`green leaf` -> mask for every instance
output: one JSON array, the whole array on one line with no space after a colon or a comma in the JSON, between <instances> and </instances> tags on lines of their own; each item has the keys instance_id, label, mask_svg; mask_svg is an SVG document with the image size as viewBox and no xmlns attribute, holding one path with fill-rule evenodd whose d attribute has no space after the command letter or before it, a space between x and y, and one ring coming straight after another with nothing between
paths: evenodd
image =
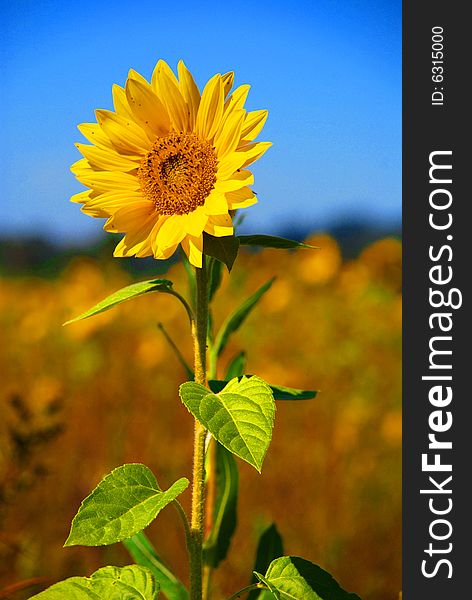
<instances>
[{"instance_id":1,"label":"green leaf","mask_svg":"<svg viewBox=\"0 0 472 600\"><path fill-rule=\"evenodd\" d=\"M304 249L318 249L318 247L304 243L280 237L267 235L244 235L238 237L240 245L251 246L255 246L280 249L291 249L295 248Z\"/></svg>"},{"instance_id":2,"label":"green leaf","mask_svg":"<svg viewBox=\"0 0 472 600\"><path fill-rule=\"evenodd\" d=\"M270 387L261 379L255 376L250 378L244 377L240 381L236 378L230 381L220 393L214 394L202 385L192 382L183 383L180 387L180 396L184 404L191 413L214 437L220 443L231 452L253 466L260 472L272 435L272 431L275 413L275 404Z\"/></svg>"},{"instance_id":3,"label":"green leaf","mask_svg":"<svg viewBox=\"0 0 472 600\"><path fill-rule=\"evenodd\" d=\"M99 569L90 578L82 577L71 577L52 586L46 590L34 596L30 600L140 600L156 600L159 589L159 585L153 580L151 572L146 568L135 565L131 565L119 568L110 566Z\"/></svg>"},{"instance_id":4,"label":"green leaf","mask_svg":"<svg viewBox=\"0 0 472 600\"><path fill-rule=\"evenodd\" d=\"M209 536L204 545L204 562L212 567L217 568L220 562L226 558L237 523L237 505L239 482L239 474L235 459L219 442L213 441L216 445L216 494L213 521L213 527Z\"/></svg>"},{"instance_id":5,"label":"green leaf","mask_svg":"<svg viewBox=\"0 0 472 600\"><path fill-rule=\"evenodd\" d=\"M210 355L210 371L216 372L211 368L216 366L216 361L223 351L228 342L230 335L236 331L242 324L263 296L270 288L276 278L272 278L262 286L251 296L236 309L223 323L216 337L215 342Z\"/></svg>"},{"instance_id":6,"label":"green leaf","mask_svg":"<svg viewBox=\"0 0 472 600\"><path fill-rule=\"evenodd\" d=\"M241 377L244 373L246 362L246 354L244 351L240 351L232 360L228 366L225 378L225 381L229 381L235 377ZM213 392L215 389L211 388ZM217 391L221 390L216 390Z\"/></svg>"},{"instance_id":7,"label":"green leaf","mask_svg":"<svg viewBox=\"0 0 472 600\"><path fill-rule=\"evenodd\" d=\"M209 259L211 260L209 267L209 286L208 284L209 301L211 302L214 296L219 288L221 284L222 278L222 271L223 263L218 260Z\"/></svg>"},{"instance_id":8,"label":"green leaf","mask_svg":"<svg viewBox=\"0 0 472 600\"><path fill-rule=\"evenodd\" d=\"M159 512L185 490L190 482L185 478L181 478L166 491L160 489L154 476L149 468L141 464L127 464L115 469L101 481L89 496L84 499L72 523L71 530L65 546L79 545L92 546L108 545L131 537L145 528L154 520Z\"/></svg>"},{"instance_id":9,"label":"green leaf","mask_svg":"<svg viewBox=\"0 0 472 600\"><path fill-rule=\"evenodd\" d=\"M275 400L289 401L296 400L303 400L312 399L316 397L318 392L315 390L304 390L293 388L281 386L270 386L273 392Z\"/></svg>"},{"instance_id":10,"label":"green leaf","mask_svg":"<svg viewBox=\"0 0 472 600\"><path fill-rule=\"evenodd\" d=\"M274 400L281 400L285 401L298 400L304 400L316 398L317 391L313 390L304 390L281 386L274 386L269 384L274 396ZM222 380L211 380L207 383L212 392L219 393L225 386L227 382ZM245 377L252 377L252 375L245 375Z\"/></svg>"},{"instance_id":11,"label":"green leaf","mask_svg":"<svg viewBox=\"0 0 472 600\"><path fill-rule=\"evenodd\" d=\"M229 272L230 272L236 259L239 248L239 239L233 235L232 236L216 237L206 233L203 233L203 251L205 255L210 256L225 264Z\"/></svg>"},{"instance_id":12,"label":"green leaf","mask_svg":"<svg viewBox=\"0 0 472 600\"><path fill-rule=\"evenodd\" d=\"M254 571L259 573L266 572L272 561L277 558L282 557L284 553L283 542L274 522L262 533L257 547ZM261 593L259 590L252 590L246 600L253 600L256 598L260 597ZM258 580L254 574L251 583L254 583Z\"/></svg>"},{"instance_id":13,"label":"green leaf","mask_svg":"<svg viewBox=\"0 0 472 600\"><path fill-rule=\"evenodd\" d=\"M159 557L150 541L144 533L140 532L129 539L124 540L123 543L136 563L149 569L160 586L161 592L170 600L188 600L189 595L185 587L165 565Z\"/></svg>"},{"instance_id":14,"label":"green leaf","mask_svg":"<svg viewBox=\"0 0 472 600\"><path fill-rule=\"evenodd\" d=\"M334 578L327 572L320 567L303 558L292 556L286 556L276 559L271 563L264 577L255 571L256 577L269 588L277 600L361 600L355 593L349 593L342 589Z\"/></svg>"},{"instance_id":15,"label":"green leaf","mask_svg":"<svg viewBox=\"0 0 472 600\"><path fill-rule=\"evenodd\" d=\"M73 323L98 314L108 310L123 302L150 292L169 292L173 285L171 281L163 279L156 279L147 281L135 283L125 287L112 294L100 302L90 309L78 316L64 323L66 325Z\"/></svg>"}]
</instances>

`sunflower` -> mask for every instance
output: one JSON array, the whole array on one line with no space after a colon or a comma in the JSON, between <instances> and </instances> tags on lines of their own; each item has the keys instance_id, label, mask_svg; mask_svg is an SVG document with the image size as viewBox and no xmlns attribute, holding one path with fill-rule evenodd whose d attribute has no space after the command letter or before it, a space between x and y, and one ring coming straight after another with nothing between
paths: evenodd
<instances>
[{"instance_id":1,"label":"sunflower","mask_svg":"<svg viewBox=\"0 0 472 600\"><path fill-rule=\"evenodd\" d=\"M244 107L250 85L241 85L230 94L234 78L234 73L216 74L209 80L201 94L191 74L181 60L178 65L178 78L164 61L160 60L154 69L150 83L134 70L130 70L125 88L113 85L114 111L96 110L97 123L79 125L79 131L94 145L76 144L83 157L70 168L81 183L90 188L72 197L72 201L81 203L83 212L94 217L107 218L104 229L109 232L125 234L115 249L114 256L153 256L157 259L169 259L180 243L193 266L202 267L203 232L218 237L233 235L232 211L250 206L258 202L251 188L254 177L247 167L261 156L271 144L267 142L253 142L267 119L266 110L246 111Z\"/></svg>"}]
</instances>

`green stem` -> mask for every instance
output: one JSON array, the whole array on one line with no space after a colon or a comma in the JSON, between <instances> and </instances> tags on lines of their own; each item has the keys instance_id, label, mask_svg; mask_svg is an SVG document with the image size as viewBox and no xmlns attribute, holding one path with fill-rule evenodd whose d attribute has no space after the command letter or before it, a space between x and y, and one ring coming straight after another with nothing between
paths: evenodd
<instances>
[{"instance_id":1,"label":"green stem","mask_svg":"<svg viewBox=\"0 0 472 600\"><path fill-rule=\"evenodd\" d=\"M195 419L193 476L192 493L192 504L190 530L190 600L202 600L203 542L204 521L205 461L205 449L206 429ZM202 385L206 385L206 348L208 317L208 298L206 265L204 256L201 268L196 268L196 318L192 325L192 330L194 342L195 381Z\"/></svg>"},{"instance_id":2,"label":"green stem","mask_svg":"<svg viewBox=\"0 0 472 600\"><path fill-rule=\"evenodd\" d=\"M207 452L209 460L207 460L206 487L207 490L205 524L205 534L207 538L213 529L214 521L214 512L216 497L216 441L210 438L207 448ZM207 600L210 596L213 568L209 565L205 565L203 571L203 599ZM217 378L216 367L216 363L212 363L211 357L212 355L212 342L210 338L208 349L210 358L208 368L208 379L212 380ZM212 264L210 260L209 273Z\"/></svg>"},{"instance_id":3,"label":"green stem","mask_svg":"<svg viewBox=\"0 0 472 600\"><path fill-rule=\"evenodd\" d=\"M165 339L176 355L179 361L185 370L189 380L194 380L194 375L193 371L187 363L185 359L177 346L161 322L159 322L157 326L163 335Z\"/></svg>"},{"instance_id":4,"label":"green stem","mask_svg":"<svg viewBox=\"0 0 472 600\"><path fill-rule=\"evenodd\" d=\"M228 600L235 600L239 598L244 594L250 591L257 589L269 589L264 587L263 585L262 587L260 583L257 583L250 585L240 590L231 596Z\"/></svg>"},{"instance_id":5,"label":"green stem","mask_svg":"<svg viewBox=\"0 0 472 600\"><path fill-rule=\"evenodd\" d=\"M171 295L175 297L181 302L185 309L187 313L191 325L193 328L194 320L194 315L192 310L190 306L183 296L174 290L172 289L163 289L162 292Z\"/></svg>"},{"instance_id":6,"label":"green stem","mask_svg":"<svg viewBox=\"0 0 472 600\"><path fill-rule=\"evenodd\" d=\"M186 539L187 547L189 547L191 542L190 543L191 538L190 525L186 514L184 509L178 500L173 500L173 504L177 511L180 517L183 524Z\"/></svg>"}]
</instances>

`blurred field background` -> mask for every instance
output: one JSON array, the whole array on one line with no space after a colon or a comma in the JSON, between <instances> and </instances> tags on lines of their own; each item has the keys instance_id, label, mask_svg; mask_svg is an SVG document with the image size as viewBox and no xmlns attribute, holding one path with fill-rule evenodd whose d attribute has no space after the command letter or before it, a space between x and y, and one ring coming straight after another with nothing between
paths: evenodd
<instances>
[{"instance_id":1,"label":"blurred field background","mask_svg":"<svg viewBox=\"0 0 472 600\"><path fill-rule=\"evenodd\" d=\"M39 585L7 594L10 600L22 600L58 579L77 574L85 575L106 564L125 564L131 561L120 545L101 548L61 548L79 504L105 473L124 462L141 461L152 468L163 488L191 472L192 420L177 396L177 387L187 377L156 326L161 321L190 361L191 343L185 315L177 300L154 293L88 321L62 328L62 323L122 286L160 274L161 262L111 259L114 240L103 235L99 219L87 219L68 198L82 189L68 171L78 157L76 123L93 120L93 108L112 108L111 84L124 82L130 66L149 78L157 59L163 58L174 68L182 57L201 87L215 72L236 71L235 84L251 83L250 108L270 110L262 139L275 143L254 171L260 203L251 209L244 233L266 233L313 241L320 251L242 253L215 304L215 324L272 276L278 280L232 341L223 358L222 370L237 351L247 350L247 370L275 384L322 390L314 401L279 404L273 440L261 475L241 463L240 519L230 556L215 581L218 600L248 584L259 533L274 520L284 538L286 553L302 555L328 569L346 587L367 600L397 600L401 585L400 374L400 243L397 239L401 189L401 4L398 0L314 1L243 0L229 10L216 10L214 1L167 3L142 0L137 7L124 0L75 3L25 0L0 3L3 136L0 157L3 211L0 234L0 590L30 578L47 577ZM168 507L148 531L162 556L186 580L184 539L177 516ZM181 292L187 287L182 266L173 262L167 274ZM331 236L309 234L329 229Z\"/></svg>"},{"instance_id":2,"label":"blurred field background","mask_svg":"<svg viewBox=\"0 0 472 600\"><path fill-rule=\"evenodd\" d=\"M261 476L240 461L239 527L232 548L216 579L219 599L248 584L258 537L264 527L275 521L284 539L286 553L301 555L328 569L346 587L367 600L396 600L401 586L401 415L400 411L401 245L397 237L380 238L345 257L334 237L320 234L307 239L322 249L295 253L272 250L240 253L230 281L226 275L215 304L214 321L219 325L226 314L275 274L276 283L226 349L221 368L241 349L247 350L248 370L275 384L322 390L316 399L303 402L279 402L273 439ZM108 471L124 462L143 462L154 470L162 487L191 472L192 419L177 397L177 386L187 378L156 325L161 321L191 362L190 332L182 307L174 298L156 294L139 298L103 315L63 328L61 324L117 289L149 274L129 273L129 261L112 260L109 250L93 257L64 255L27 273L19 268L9 273L4 261L4 276L0 282L0 362L1 368L0 431L0 588L31 578L48 577L41 587L71 575L88 574L104 564L124 565L132 561L120 545L100 548L61 548L79 503ZM184 539L176 513L168 507L148 531L162 557L186 580ZM181 263L172 264L166 276L174 281L176 289L186 291L186 277ZM13 243L3 252L21 265L21 251ZM39 585L7 597L18 600L42 589ZM189 491L183 495L183 505L189 507Z\"/></svg>"}]
</instances>

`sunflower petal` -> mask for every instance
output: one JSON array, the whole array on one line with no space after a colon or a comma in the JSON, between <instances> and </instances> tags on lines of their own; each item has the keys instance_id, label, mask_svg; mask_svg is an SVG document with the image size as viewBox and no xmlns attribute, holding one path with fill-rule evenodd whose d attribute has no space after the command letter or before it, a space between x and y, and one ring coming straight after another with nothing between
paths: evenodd
<instances>
[{"instance_id":1,"label":"sunflower petal","mask_svg":"<svg viewBox=\"0 0 472 600\"><path fill-rule=\"evenodd\" d=\"M130 108L126 95L125 89L120 86L116 84L113 84L112 89L113 102L116 113L126 118L134 118Z\"/></svg>"},{"instance_id":2,"label":"sunflower petal","mask_svg":"<svg viewBox=\"0 0 472 600\"><path fill-rule=\"evenodd\" d=\"M246 186L254 184L254 178L253 174L249 171L244 169L235 172L231 177L231 178L224 181L217 181L215 184L215 190L223 193L234 191Z\"/></svg>"},{"instance_id":3,"label":"sunflower petal","mask_svg":"<svg viewBox=\"0 0 472 600\"><path fill-rule=\"evenodd\" d=\"M137 206L149 201L145 200L140 192L114 191L107 191L87 201L86 206L87 210L94 210L99 209L108 216L111 216L121 209L126 207Z\"/></svg>"},{"instance_id":4,"label":"sunflower petal","mask_svg":"<svg viewBox=\"0 0 472 600\"><path fill-rule=\"evenodd\" d=\"M268 110L260 110L247 113L242 130L241 137L242 141L252 141L259 134L263 127L267 119L268 114Z\"/></svg>"},{"instance_id":5,"label":"sunflower petal","mask_svg":"<svg viewBox=\"0 0 472 600\"><path fill-rule=\"evenodd\" d=\"M203 254L203 235L196 237L188 236L182 240L181 245L188 258L190 263L194 266L198 268L202 268Z\"/></svg>"},{"instance_id":6,"label":"sunflower petal","mask_svg":"<svg viewBox=\"0 0 472 600\"><path fill-rule=\"evenodd\" d=\"M244 187L244 188L226 193L226 199L230 210L235 210L251 206L257 203L257 198L253 191L248 187Z\"/></svg>"},{"instance_id":7,"label":"sunflower petal","mask_svg":"<svg viewBox=\"0 0 472 600\"><path fill-rule=\"evenodd\" d=\"M164 136L168 134L170 129L170 118L164 105L154 92L149 84L130 78L127 82L126 87L126 95L134 117L148 130L155 135L160 136Z\"/></svg>"},{"instance_id":8,"label":"sunflower petal","mask_svg":"<svg viewBox=\"0 0 472 600\"><path fill-rule=\"evenodd\" d=\"M235 172L239 170L247 159L246 155L241 152L233 152L220 160L218 164L217 177L217 181L223 181L228 179L232 177Z\"/></svg>"},{"instance_id":9,"label":"sunflower petal","mask_svg":"<svg viewBox=\"0 0 472 600\"><path fill-rule=\"evenodd\" d=\"M215 136L214 143L218 158L220 159L235 151L240 142L242 129L246 114L246 111L242 110L236 110L228 117L218 135Z\"/></svg>"},{"instance_id":10,"label":"sunflower petal","mask_svg":"<svg viewBox=\"0 0 472 600\"><path fill-rule=\"evenodd\" d=\"M138 243L131 246L127 245L128 240L126 235L119 243L116 247L113 253L114 257L127 257L136 256L141 258L153 255L150 242L149 237L143 241Z\"/></svg>"},{"instance_id":11,"label":"sunflower petal","mask_svg":"<svg viewBox=\"0 0 472 600\"><path fill-rule=\"evenodd\" d=\"M193 130L195 123L201 98L199 90L190 72L187 68L182 60L178 64L179 84L179 88L187 104L189 111L189 129Z\"/></svg>"},{"instance_id":12,"label":"sunflower petal","mask_svg":"<svg viewBox=\"0 0 472 600\"><path fill-rule=\"evenodd\" d=\"M119 191L124 189L132 191L136 191L140 189L140 185L138 179L134 176L123 172L101 171L94 171L86 172L85 170L77 173L76 174L77 179L86 186L96 189L103 190L114 190Z\"/></svg>"},{"instance_id":13,"label":"sunflower petal","mask_svg":"<svg viewBox=\"0 0 472 600\"><path fill-rule=\"evenodd\" d=\"M161 77L161 73L165 73L169 79L171 79L176 86L178 86L178 81L174 73L167 63L161 59L157 62L152 74L151 84L155 92L160 96L161 96L162 91L160 87Z\"/></svg>"},{"instance_id":14,"label":"sunflower petal","mask_svg":"<svg viewBox=\"0 0 472 600\"><path fill-rule=\"evenodd\" d=\"M87 202L90 198L91 190L86 190L71 196L70 201L76 203L83 204Z\"/></svg>"},{"instance_id":15,"label":"sunflower petal","mask_svg":"<svg viewBox=\"0 0 472 600\"><path fill-rule=\"evenodd\" d=\"M127 151L133 153L143 154L150 149L151 144L143 129L131 120L131 118L126 118L106 110L96 110L97 121L104 132L109 138L116 149Z\"/></svg>"},{"instance_id":16,"label":"sunflower petal","mask_svg":"<svg viewBox=\"0 0 472 600\"><path fill-rule=\"evenodd\" d=\"M108 136L104 132L101 128L99 124L95 123L83 123L78 125L78 129L86 139L95 145L102 148L116 150Z\"/></svg>"},{"instance_id":17,"label":"sunflower petal","mask_svg":"<svg viewBox=\"0 0 472 600\"><path fill-rule=\"evenodd\" d=\"M156 226L156 216L140 223L139 227L133 231L128 232L115 249L114 254L115 257L119 257L132 256L138 253L142 256L147 256L152 254L150 237L153 230Z\"/></svg>"},{"instance_id":18,"label":"sunflower petal","mask_svg":"<svg viewBox=\"0 0 472 600\"><path fill-rule=\"evenodd\" d=\"M185 236L184 222L180 217L180 215L172 215L167 218L157 232L153 244L153 251L155 256L156 256L166 249L174 246L180 243Z\"/></svg>"},{"instance_id":19,"label":"sunflower petal","mask_svg":"<svg viewBox=\"0 0 472 600\"><path fill-rule=\"evenodd\" d=\"M202 208L206 215L212 215L223 214L227 212L228 208L227 202L224 194L216 190L212 190L212 191L206 199L203 207Z\"/></svg>"},{"instance_id":20,"label":"sunflower petal","mask_svg":"<svg viewBox=\"0 0 472 600\"><path fill-rule=\"evenodd\" d=\"M95 171L91 167L89 163L85 158L81 158L71 165L70 170L74 175L82 174L89 175Z\"/></svg>"},{"instance_id":21,"label":"sunflower petal","mask_svg":"<svg viewBox=\"0 0 472 600\"><path fill-rule=\"evenodd\" d=\"M110 149L108 150L95 146L89 146L84 144L76 143L75 145L82 154L93 167L100 169L127 172L135 169L139 167L139 162L125 156L121 155Z\"/></svg>"},{"instance_id":22,"label":"sunflower petal","mask_svg":"<svg viewBox=\"0 0 472 600\"><path fill-rule=\"evenodd\" d=\"M243 84L236 89L227 99L225 103L225 114L234 110L243 108L248 95L251 86L247 84Z\"/></svg>"},{"instance_id":23,"label":"sunflower petal","mask_svg":"<svg viewBox=\"0 0 472 600\"><path fill-rule=\"evenodd\" d=\"M201 100L198 111L195 128L198 135L205 139L211 139L218 129L223 112L223 103L224 95L221 74L215 74L206 85L202 94Z\"/></svg>"},{"instance_id":24,"label":"sunflower petal","mask_svg":"<svg viewBox=\"0 0 472 600\"><path fill-rule=\"evenodd\" d=\"M81 212L90 216L97 218L105 218L109 217L109 214L101 208L99 207L94 207L92 208L85 204L81 207Z\"/></svg>"},{"instance_id":25,"label":"sunflower petal","mask_svg":"<svg viewBox=\"0 0 472 600\"><path fill-rule=\"evenodd\" d=\"M140 203L134 203L128 206L123 207L110 217L109 222L112 227L118 231L129 233L140 231L144 225L150 221L154 224L158 217L156 213L152 202L143 201Z\"/></svg>"},{"instance_id":26,"label":"sunflower petal","mask_svg":"<svg viewBox=\"0 0 472 600\"><path fill-rule=\"evenodd\" d=\"M224 97L226 97L229 93L234 83L234 73L235 72L231 71L226 73L222 76L223 89L224 93Z\"/></svg>"},{"instance_id":27,"label":"sunflower petal","mask_svg":"<svg viewBox=\"0 0 472 600\"><path fill-rule=\"evenodd\" d=\"M200 207L193 212L186 215L182 215L185 231L189 234L193 236L200 236L202 233L208 220L208 217L203 208L204 207Z\"/></svg>"},{"instance_id":28,"label":"sunflower petal","mask_svg":"<svg viewBox=\"0 0 472 600\"><path fill-rule=\"evenodd\" d=\"M245 161L241 166L241 169L251 164L257 160L272 146L272 142L255 142L242 147L236 152L233 154L242 154L246 157Z\"/></svg>"},{"instance_id":29,"label":"sunflower petal","mask_svg":"<svg viewBox=\"0 0 472 600\"><path fill-rule=\"evenodd\" d=\"M180 91L179 86L176 82L175 76L171 78L165 70L161 70L158 75L158 87L160 94L169 114L173 128L176 132L187 131L189 126L189 109Z\"/></svg>"},{"instance_id":30,"label":"sunflower petal","mask_svg":"<svg viewBox=\"0 0 472 600\"><path fill-rule=\"evenodd\" d=\"M229 214L222 215L214 215L210 217L205 228L205 232L216 237L221 237L226 236L233 235L234 231L232 220Z\"/></svg>"},{"instance_id":31,"label":"sunflower petal","mask_svg":"<svg viewBox=\"0 0 472 600\"><path fill-rule=\"evenodd\" d=\"M130 69L128 73L128 79L132 79L141 83L144 85L149 85L149 82L139 73L133 69Z\"/></svg>"}]
</instances>

